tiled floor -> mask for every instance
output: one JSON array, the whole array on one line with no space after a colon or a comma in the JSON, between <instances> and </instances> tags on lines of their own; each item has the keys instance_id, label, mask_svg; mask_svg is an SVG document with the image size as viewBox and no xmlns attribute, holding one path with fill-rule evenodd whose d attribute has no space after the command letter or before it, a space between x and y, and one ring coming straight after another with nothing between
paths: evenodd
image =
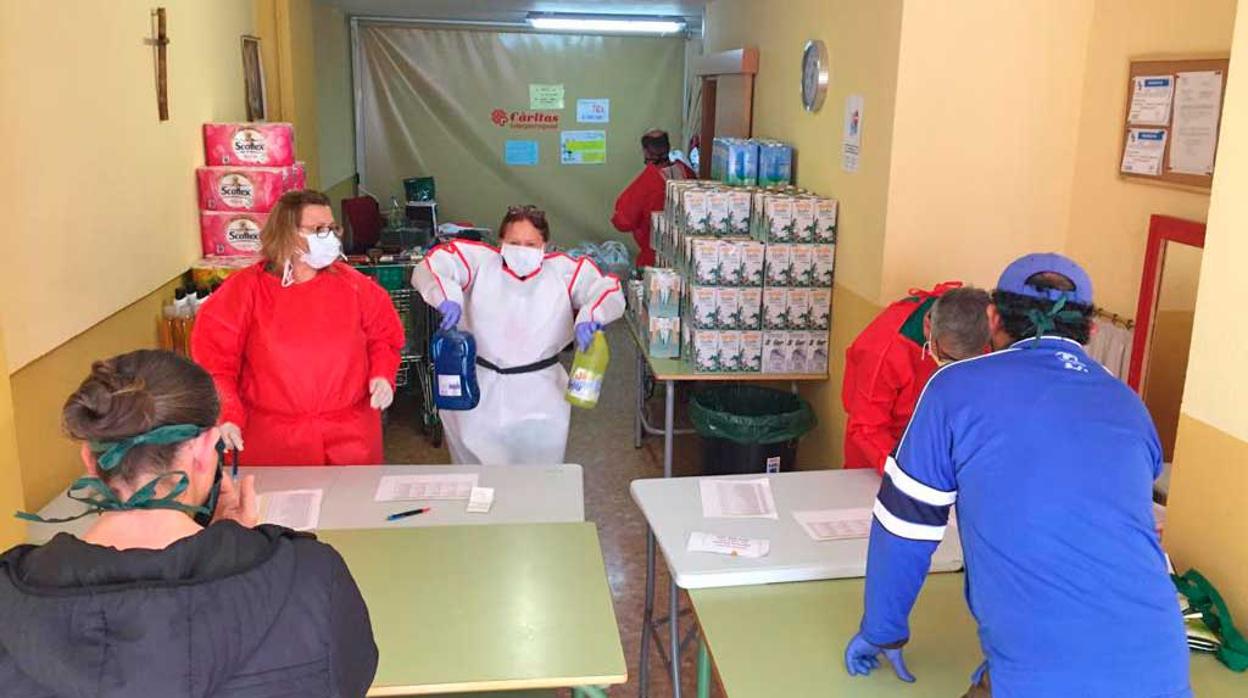
<instances>
[{"instance_id":1,"label":"tiled floor","mask_svg":"<svg viewBox=\"0 0 1248 698\"><path fill-rule=\"evenodd\" d=\"M612 696L637 696L641 617L644 602L646 525L627 490L633 479L662 476L662 438L648 438L641 449L633 449L633 406L635 402L635 347L620 323L607 330L612 356L601 401L593 411L574 409L566 460L584 466L586 517L598 526L627 662L630 682L611 691ZM409 401L392 410L386 432L386 456L391 463L450 463L447 450L432 448L417 427L419 422ZM695 474L698 468L698 445L696 437L677 437L674 461L677 474ZM671 695L670 682L662 670L660 659L651 651L651 696L659 698ZM685 695L694 695L695 666L692 648L683 664L682 680ZM656 606L666 609L667 576L660 556ZM662 390L649 402L657 423L662 418ZM682 628L692 621L686 615ZM684 410L678 407L678 418Z\"/></svg>"}]
</instances>

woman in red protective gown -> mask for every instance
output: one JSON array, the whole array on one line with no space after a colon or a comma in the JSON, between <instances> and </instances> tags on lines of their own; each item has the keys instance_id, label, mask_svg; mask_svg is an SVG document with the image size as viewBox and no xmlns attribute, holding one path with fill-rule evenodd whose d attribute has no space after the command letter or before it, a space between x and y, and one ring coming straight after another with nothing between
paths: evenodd
<instances>
[{"instance_id":1,"label":"woman in red protective gown","mask_svg":"<svg viewBox=\"0 0 1248 698\"><path fill-rule=\"evenodd\" d=\"M242 465L339 465L383 463L381 411L390 405L405 335L389 295L376 282L341 261L340 226L335 224L329 199L315 190L286 192L271 213L260 235L263 261L230 277L199 310L192 336L192 357L212 375L221 399L221 435L227 446L237 450Z\"/></svg>"}]
</instances>

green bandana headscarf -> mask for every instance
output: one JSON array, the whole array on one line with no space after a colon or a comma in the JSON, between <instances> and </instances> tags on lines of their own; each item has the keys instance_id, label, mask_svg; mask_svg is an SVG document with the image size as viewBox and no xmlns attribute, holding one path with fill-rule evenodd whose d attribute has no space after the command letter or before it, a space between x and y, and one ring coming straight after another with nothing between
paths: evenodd
<instances>
[{"instance_id":1,"label":"green bandana headscarf","mask_svg":"<svg viewBox=\"0 0 1248 698\"><path fill-rule=\"evenodd\" d=\"M1064 310L1067 299L1064 295L1054 303L1050 310L1043 312L1035 308L1028 310L1028 317L1037 331L1034 338L1038 339L1055 329L1058 320L1065 322L1076 322L1083 316L1076 310Z\"/></svg>"},{"instance_id":2,"label":"green bandana headscarf","mask_svg":"<svg viewBox=\"0 0 1248 698\"><path fill-rule=\"evenodd\" d=\"M112 489L102 479L95 477L81 477L68 488L67 497L87 504L87 509L76 516L56 519L45 519L36 514L17 512L15 516L24 520L43 523L66 523L94 513L143 509L172 509L194 515L209 513L209 509L203 506L194 506L175 501L189 487L189 475L183 471L172 471L159 475L137 490L125 501L120 500ZM117 467L131 448L144 444L163 445L184 442L204 432L205 427L189 424L175 424L162 426L141 434L110 442L89 441L88 448L96 455L100 470L107 472ZM172 490L164 496L156 497L156 490L160 481L170 477L178 478Z\"/></svg>"}]
</instances>

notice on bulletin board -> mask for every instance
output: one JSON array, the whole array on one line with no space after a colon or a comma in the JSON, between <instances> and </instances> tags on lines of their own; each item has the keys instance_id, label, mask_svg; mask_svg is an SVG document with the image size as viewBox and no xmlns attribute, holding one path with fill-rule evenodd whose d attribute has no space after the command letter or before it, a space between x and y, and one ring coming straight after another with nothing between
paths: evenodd
<instances>
[{"instance_id":1,"label":"notice on bulletin board","mask_svg":"<svg viewBox=\"0 0 1248 698\"><path fill-rule=\"evenodd\" d=\"M1219 117L1221 108L1222 74L1218 71L1180 72L1177 77L1174 101L1174 116L1169 157L1169 169L1175 172L1199 175L1212 175L1217 142Z\"/></svg>"},{"instance_id":2,"label":"notice on bulletin board","mask_svg":"<svg viewBox=\"0 0 1248 698\"><path fill-rule=\"evenodd\" d=\"M1130 174L1156 176L1160 174L1165 150L1167 132L1163 130L1156 130L1131 128L1128 132L1126 145L1120 171Z\"/></svg>"},{"instance_id":3,"label":"notice on bulletin board","mask_svg":"<svg viewBox=\"0 0 1248 698\"><path fill-rule=\"evenodd\" d=\"M506 140L504 148L504 156L505 164L509 166L536 166L539 161L539 145L537 141L531 140Z\"/></svg>"},{"instance_id":4,"label":"notice on bulletin board","mask_svg":"<svg viewBox=\"0 0 1248 698\"><path fill-rule=\"evenodd\" d=\"M604 99L577 99L577 119L578 123L608 123L609 119L610 99L602 98Z\"/></svg>"},{"instance_id":5,"label":"notice on bulletin board","mask_svg":"<svg viewBox=\"0 0 1248 698\"><path fill-rule=\"evenodd\" d=\"M565 108L565 90L563 84L529 84L530 110L561 110Z\"/></svg>"},{"instance_id":6,"label":"notice on bulletin board","mask_svg":"<svg viewBox=\"0 0 1248 698\"><path fill-rule=\"evenodd\" d=\"M1169 75L1153 75L1151 76L1139 76L1133 79L1131 100L1129 108L1128 122L1132 125L1165 126L1169 123L1171 107L1174 90L1174 78Z\"/></svg>"},{"instance_id":7,"label":"notice on bulletin board","mask_svg":"<svg viewBox=\"0 0 1248 698\"><path fill-rule=\"evenodd\" d=\"M852 173L858 171L859 167L864 99L862 95L851 95L846 98L844 117L842 145L842 170Z\"/></svg>"},{"instance_id":8,"label":"notice on bulletin board","mask_svg":"<svg viewBox=\"0 0 1248 698\"><path fill-rule=\"evenodd\" d=\"M606 162L606 131L597 130L593 131L561 131L561 163L565 165L602 164Z\"/></svg>"}]
</instances>

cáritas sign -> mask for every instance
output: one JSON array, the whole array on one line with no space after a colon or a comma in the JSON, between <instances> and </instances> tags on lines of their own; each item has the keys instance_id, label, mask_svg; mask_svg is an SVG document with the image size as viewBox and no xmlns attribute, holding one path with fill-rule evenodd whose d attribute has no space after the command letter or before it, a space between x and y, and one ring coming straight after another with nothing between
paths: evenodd
<instances>
[{"instance_id":1,"label":"c\u00e1ritas sign","mask_svg":"<svg viewBox=\"0 0 1248 698\"><path fill-rule=\"evenodd\" d=\"M524 110L508 111L497 107L491 113L491 121L498 127L520 130L558 130L560 123L560 114L555 112Z\"/></svg>"}]
</instances>

